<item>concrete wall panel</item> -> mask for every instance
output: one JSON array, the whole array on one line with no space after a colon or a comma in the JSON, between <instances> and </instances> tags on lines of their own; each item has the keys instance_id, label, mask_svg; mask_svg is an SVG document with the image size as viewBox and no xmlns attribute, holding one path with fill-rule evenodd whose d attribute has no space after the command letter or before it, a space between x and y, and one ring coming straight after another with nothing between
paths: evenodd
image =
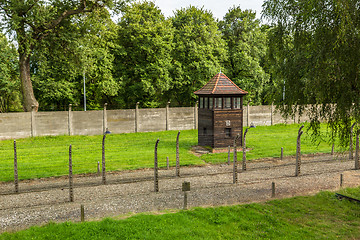
<instances>
[{"instance_id":1,"label":"concrete wall panel","mask_svg":"<svg viewBox=\"0 0 360 240\"><path fill-rule=\"evenodd\" d=\"M247 106L243 106L243 127L245 127L249 126L248 123L247 119L248 113L248 111Z\"/></svg>"},{"instance_id":2,"label":"concrete wall panel","mask_svg":"<svg viewBox=\"0 0 360 240\"><path fill-rule=\"evenodd\" d=\"M195 124L194 121L194 108L192 107L178 107L176 108L169 108L169 130L183 130L194 129Z\"/></svg>"},{"instance_id":3,"label":"concrete wall panel","mask_svg":"<svg viewBox=\"0 0 360 240\"><path fill-rule=\"evenodd\" d=\"M53 136L60 135L67 135L68 133L68 112L63 111L61 112L40 112L34 113L35 115L35 136L42 136L49 135Z\"/></svg>"},{"instance_id":4,"label":"concrete wall panel","mask_svg":"<svg viewBox=\"0 0 360 240\"><path fill-rule=\"evenodd\" d=\"M139 109L139 132L144 132L161 131L165 131L166 129L166 108L159 108L155 109Z\"/></svg>"},{"instance_id":5,"label":"concrete wall panel","mask_svg":"<svg viewBox=\"0 0 360 240\"><path fill-rule=\"evenodd\" d=\"M135 110L133 109L127 109L125 110L107 110L107 120L108 128L111 133L126 133L135 132Z\"/></svg>"},{"instance_id":6,"label":"concrete wall panel","mask_svg":"<svg viewBox=\"0 0 360 240\"><path fill-rule=\"evenodd\" d=\"M23 113L1 113L0 116L0 140L9 139L23 138L32 136L31 135L31 113L27 113L21 112Z\"/></svg>"},{"instance_id":7,"label":"concrete wall panel","mask_svg":"<svg viewBox=\"0 0 360 240\"><path fill-rule=\"evenodd\" d=\"M68 134L68 111L64 112L40 112L34 113L34 132L35 136L50 135L64 135ZM31 136L31 113L0 113L0 139L7 139L29 137ZM72 117L72 125L71 129L72 135L94 135L103 134L103 110L98 111L74 111L71 113ZM135 132L135 109L127 109L125 110L107 110L107 126L112 133L124 133ZM156 109L139 109L138 122L139 127L137 132L162 131L166 131L166 108L160 108ZM194 119L194 107L177 107L175 108L169 108L168 117L168 130L181 130L194 129L195 124ZM258 126L263 125L271 125L271 106L249 106L249 124L253 123ZM294 118L284 119L276 110L273 114L273 124L284 123L290 124L294 122ZM248 109L246 105L243 108L243 127L247 126ZM300 122L309 120L308 115L306 111L300 119ZM295 122L299 121L298 114Z\"/></svg>"},{"instance_id":8,"label":"concrete wall panel","mask_svg":"<svg viewBox=\"0 0 360 240\"><path fill-rule=\"evenodd\" d=\"M271 125L271 106L249 106L250 113L249 122L250 125L253 124L256 126L267 125Z\"/></svg>"},{"instance_id":9,"label":"concrete wall panel","mask_svg":"<svg viewBox=\"0 0 360 240\"><path fill-rule=\"evenodd\" d=\"M99 135L103 134L103 111L74 111L73 113L72 111L73 117L72 116L73 121L73 129L74 135Z\"/></svg>"}]
</instances>

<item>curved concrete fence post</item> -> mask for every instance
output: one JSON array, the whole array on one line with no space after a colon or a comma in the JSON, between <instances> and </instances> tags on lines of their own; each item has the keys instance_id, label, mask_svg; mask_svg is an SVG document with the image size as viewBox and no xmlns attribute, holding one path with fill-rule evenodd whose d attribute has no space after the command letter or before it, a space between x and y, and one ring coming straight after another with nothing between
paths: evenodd
<instances>
[{"instance_id":1,"label":"curved concrete fence post","mask_svg":"<svg viewBox=\"0 0 360 240\"><path fill-rule=\"evenodd\" d=\"M154 192L159 192L159 183L158 166L158 155L157 153L159 140L158 138L155 144L154 157Z\"/></svg>"},{"instance_id":2,"label":"curved concrete fence post","mask_svg":"<svg viewBox=\"0 0 360 240\"><path fill-rule=\"evenodd\" d=\"M237 162L237 145L236 143L237 141L240 137L239 133L234 139L233 148L234 146L233 162L233 184L237 183L238 179Z\"/></svg>"},{"instance_id":3,"label":"curved concrete fence post","mask_svg":"<svg viewBox=\"0 0 360 240\"><path fill-rule=\"evenodd\" d=\"M295 176L299 176L301 173L301 136L303 133L302 128L305 126L303 125L299 128L298 133L297 139L296 156L296 163Z\"/></svg>"}]
</instances>

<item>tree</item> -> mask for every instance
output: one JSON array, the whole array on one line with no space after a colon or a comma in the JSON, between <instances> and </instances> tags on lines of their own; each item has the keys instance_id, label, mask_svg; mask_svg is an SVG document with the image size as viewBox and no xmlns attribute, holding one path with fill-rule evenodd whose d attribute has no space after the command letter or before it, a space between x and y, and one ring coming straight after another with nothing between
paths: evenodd
<instances>
[{"instance_id":1,"label":"tree","mask_svg":"<svg viewBox=\"0 0 360 240\"><path fill-rule=\"evenodd\" d=\"M223 20L219 22L219 27L222 33L223 38L227 44L227 59L225 67L227 72L227 76L243 89L249 92L249 94L246 99L251 99L254 104L262 104L264 88L268 83L269 79L269 75L263 70L262 63L266 53L266 32L261 30L260 21L256 19L256 14L250 10L243 10L238 6L229 9Z\"/></svg>"},{"instance_id":2,"label":"tree","mask_svg":"<svg viewBox=\"0 0 360 240\"><path fill-rule=\"evenodd\" d=\"M83 45L79 46L82 57L81 60L82 66L81 71L85 73L88 86L86 91L88 96L87 97L89 107L93 109L102 108L105 102L111 103L115 97L119 94L120 85L118 81L115 80L114 75L114 62L115 60L114 51L118 46L116 42L117 40L118 26L112 20L108 12L103 11L99 12L95 11L86 18L85 25L83 28L83 36L80 41ZM110 105L109 107L114 107Z\"/></svg>"},{"instance_id":3,"label":"tree","mask_svg":"<svg viewBox=\"0 0 360 240\"><path fill-rule=\"evenodd\" d=\"M116 25L111 19L107 11L100 11L96 10L90 13L87 13L81 16L81 21L69 22L66 26L67 32L60 35L55 33L51 34L39 44L39 47L32 53L31 68L31 72L34 89L34 93L40 104L40 109L45 110L64 110L68 108L68 104L71 103L75 106L83 106L83 87L84 75L86 81L87 109L96 109L102 107L104 102L109 102L110 98L114 96L118 93L118 84L113 78L113 74L112 70L114 57L111 53L111 49L114 49L114 40L116 36Z\"/></svg>"},{"instance_id":4,"label":"tree","mask_svg":"<svg viewBox=\"0 0 360 240\"><path fill-rule=\"evenodd\" d=\"M25 111L30 111L34 105L36 111L39 105L34 95L30 72L30 59L33 52L39 47L39 43L48 37L52 33L60 34L67 31L65 27L67 22L76 21L74 17L87 12L91 12L97 9L105 8L107 6L112 6L112 0L95 0L91 1L85 0L74 1L48 0L0 0L0 8L1 24L10 32L14 34L18 46L19 64L21 87L23 98L23 106Z\"/></svg>"},{"instance_id":5,"label":"tree","mask_svg":"<svg viewBox=\"0 0 360 240\"><path fill-rule=\"evenodd\" d=\"M160 9L152 2L145 2L135 3L125 9L124 14L119 23L118 40L118 48L115 54L116 56L115 62L116 74L120 81L121 87L119 97L117 100L120 104L128 108L134 106L138 100L142 106L149 107L158 107L161 103L165 103L170 99L165 93L170 89L172 80L169 72L171 65L171 57L173 30L170 21L166 20Z\"/></svg>"},{"instance_id":6,"label":"tree","mask_svg":"<svg viewBox=\"0 0 360 240\"><path fill-rule=\"evenodd\" d=\"M310 110L311 126L317 132L321 120L327 121L332 131L332 136L339 134L342 140L348 139L351 122L360 120L360 83L359 79L360 63L360 23L359 19L360 13L359 2L354 0L345 0L329 1L325 0L295 1L282 0L284 1L265 0L263 15L272 21L273 26L270 43L272 58L276 67L272 73L275 74L281 88L285 87L285 98L281 109L284 114L293 114L304 109L304 104L311 104ZM282 99L282 94L278 95L278 100Z\"/></svg>"},{"instance_id":7,"label":"tree","mask_svg":"<svg viewBox=\"0 0 360 240\"><path fill-rule=\"evenodd\" d=\"M67 25L61 27L66 27L67 31L60 34L54 32L49 34L47 38L38 43L37 48L32 51L31 58L31 64L30 68L31 80L33 84L34 94L39 104L39 110L66 110L69 103L76 105L80 103L76 100L80 98L81 87L77 87L77 82L82 80L78 79L82 74L82 65L78 55L81 55L78 48L78 41L80 38L80 32L77 28L76 23L67 22Z\"/></svg>"},{"instance_id":8,"label":"tree","mask_svg":"<svg viewBox=\"0 0 360 240\"><path fill-rule=\"evenodd\" d=\"M175 16L171 18L175 30L174 37L174 47L172 52L173 66L172 72L173 84L169 95L181 106L189 105L195 103L196 97L193 93L205 84L213 76L220 71L226 55L225 43L221 37L221 33L218 29L217 23L214 18L211 12L192 6L175 11Z\"/></svg>"},{"instance_id":9,"label":"tree","mask_svg":"<svg viewBox=\"0 0 360 240\"><path fill-rule=\"evenodd\" d=\"M0 50L1 48L0 55L0 112L4 112L13 111L19 110L19 89L20 85L18 73L17 62L16 63L17 56L15 47L9 43L6 37L2 34L0 34Z\"/></svg>"}]
</instances>

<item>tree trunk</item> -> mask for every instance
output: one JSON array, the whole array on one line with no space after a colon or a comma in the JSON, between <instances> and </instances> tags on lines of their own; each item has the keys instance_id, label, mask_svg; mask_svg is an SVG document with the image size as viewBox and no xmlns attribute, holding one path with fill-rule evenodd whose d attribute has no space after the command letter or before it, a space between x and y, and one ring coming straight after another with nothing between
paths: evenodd
<instances>
[{"instance_id":1,"label":"tree trunk","mask_svg":"<svg viewBox=\"0 0 360 240\"><path fill-rule=\"evenodd\" d=\"M34 95L33 87L32 84L30 76L30 56L25 53L21 53L20 55L19 53L19 63L20 73L21 87L23 98L23 107L24 111L28 112L32 111L32 106L34 106L34 111L38 111L39 104Z\"/></svg>"}]
</instances>

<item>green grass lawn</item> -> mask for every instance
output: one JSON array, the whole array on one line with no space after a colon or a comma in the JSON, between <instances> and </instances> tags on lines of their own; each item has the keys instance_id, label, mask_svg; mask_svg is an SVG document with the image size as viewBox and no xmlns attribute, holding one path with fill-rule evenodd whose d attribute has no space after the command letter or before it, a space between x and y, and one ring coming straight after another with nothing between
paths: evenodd
<instances>
[{"instance_id":1,"label":"green grass lawn","mask_svg":"<svg viewBox=\"0 0 360 240\"><path fill-rule=\"evenodd\" d=\"M73 174L92 173L97 172L97 163L102 157L102 135L97 136L64 136L17 139L19 179L29 179L64 175L68 175L68 148L72 143L73 153ZM166 157L169 157L171 166L175 166L175 156L177 131L165 131L159 132L116 134L106 135L106 171L113 171L153 167L154 155L154 147L156 140L160 139L158 150L159 167L164 167L166 163ZM284 155L295 155L297 131L300 125L296 124L286 125L281 124L273 126L260 126L250 129L247 135L247 147L252 149L247 155L248 160L269 157L280 157L280 148L284 146ZM206 163L217 163L227 161L227 153L209 154L197 157L190 152L191 146L197 145L197 130L180 131L180 165L200 165ZM0 181L13 181L13 140L8 140L0 141ZM309 133L305 131L302 137L302 153L331 152L331 147L326 141L318 145L312 143Z\"/></svg>"},{"instance_id":2,"label":"green grass lawn","mask_svg":"<svg viewBox=\"0 0 360 240\"><path fill-rule=\"evenodd\" d=\"M69 145L72 144L72 148L73 170L74 174L97 172L97 162L102 160L102 135L96 136L70 136L40 137L21 139L17 139L18 168L20 179L29 179L54 176L59 176L68 174ZM176 157L176 141L177 131L165 131L159 132L120 134L111 134L107 135L105 143L106 169L110 171L153 167L154 163L154 148L156 140L160 139L158 150L159 167L166 167L166 158L168 155L171 166L174 166ZM193 130L182 131L180 135L180 153L182 165L202 165L203 161L189 152L190 147L197 144L197 133ZM11 181L13 178L13 140L0 141L0 173L0 181Z\"/></svg>"},{"instance_id":3,"label":"green grass lawn","mask_svg":"<svg viewBox=\"0 0 360 240\"><path fill-rule=\"evenodd\" d=\"M297 124L278 124L273 126L258 126L255 128L250 128L246 136L246 147L252 149L246 154L247 160L272 157L280 157L281 153L281 147L284 147L284 156L296 155L296 141L298 133L298 130L301 125ZM301 138L301 154L320 153L331 153L332 144L327 143L328 139L325 134L326 130L326 125L322 124L321 128L323 136L322 137L322 141L314 143L312 140L311 131L307 130L307 124L305 124ZM203 155L202 158L205 162L215 163L224 161L227 157L227 153L220 153L218 154L213 154ZM335 147L335 151L343 151L345 150L336 145ZM242 152L238 154L238 160L242 160Z\"/></svg>"},{"instance_id":4,"label":"green grass lawn","mask_svg":"<svg viewBox=\"0 0 360 240\"><path fill-rule=\"evenodd\" d=\"M87 239L169 239L358 239L360 235L360 205L346 200L337 200L333 192L322 192L314 196L308 196L277 200L261 203L210 208L195 208L190 210L173 213L165 213L160 215L140 214L125 219L117 220L108 218L98 222L73 223L69 222L57 224L51 223L41 227L35 227L15 233L5 233L0 235L0 239ZM360 199L360 194L359 188L341 190L340 193Z\"/></svg>"}]
</instances>

